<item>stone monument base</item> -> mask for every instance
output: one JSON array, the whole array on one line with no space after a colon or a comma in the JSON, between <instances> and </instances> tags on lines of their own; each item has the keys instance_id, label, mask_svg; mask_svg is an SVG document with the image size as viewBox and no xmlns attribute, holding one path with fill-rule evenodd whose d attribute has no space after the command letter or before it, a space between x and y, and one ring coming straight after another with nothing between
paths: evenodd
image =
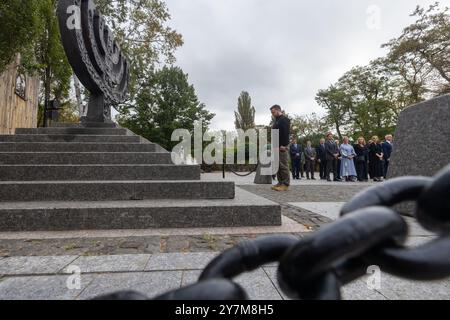
<instances>
[{"instance_id":1,"label":"stone monument base","mask_svg":"<svg viewBox=\"0 0 450 320\"><path fill-rule=\"evenodd\" d=\"M388 178L395 178L405 176L433 176L450 163L450 95L444 95L409 107L403 111L400 115L394 141L394 151L392 156L388 174ZM414 209L412 204L403 204L397 208L404 214L412 215Z\"/></svg>"}]
</instances>

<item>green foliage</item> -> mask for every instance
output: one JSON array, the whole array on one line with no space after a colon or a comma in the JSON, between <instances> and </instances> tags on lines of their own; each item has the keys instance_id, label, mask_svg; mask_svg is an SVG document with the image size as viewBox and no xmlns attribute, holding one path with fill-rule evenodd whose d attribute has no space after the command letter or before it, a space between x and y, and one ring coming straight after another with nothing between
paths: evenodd
<instances>
[{"instance_id":1,"label":"green foliage","mask_svg":"<svg viewBox=\"0 0 450 320\"><path fill-rule=\"evenodd\" d=\"M0 23L0 70L6 67L14 56L20 52L21 58L21 66L26 72L39 75L42 84L40 95L41 108L44 101L56 98L63 102L69 98L70 82L72 72L61 43L58 22L55 13L57 0L1 0L0 5L1 18Z\"/></svg>"},{"instance_id":2,"label":"green foliage","mask_svg":"<svg viewBox=\"0 0 450 320\"><path fill-rule=\"evenodd\" d=\"M23 61L29 60L32 52L34 40L38 32L40 23L39 19L37 14L40 0L0 0L0 73L10 64L17 53L21 53Z\"/></svg>"},{"instance_id":3,"label":"green foliage","mask_svg":"<svg viewBox=\"0 0 450 320\"><path fill-rule=\"evenodd\" d=\"M251 102L251 98L248 92L243 91L238 99L238 109L235 113L235 125L236 129L241 129L245 131L249 129L255 128L255 115L256 111Z\"/></svg>"},{"instance_id":4,"label":"green foliage","mask_svg":"<svg viewBox=\"0 0 450 320\"><path fill-rule=\"evenodd\" d=\"M425 85L429 86L428 90L434 95L446 94L450 92L450 9L447 7L441 8L438 2L428 7L428 9L418 6L411 16L416 18L415 22L403 30L401 35L382 46L390 50L389 55L390 60L401 64L407 61L410 65L409 72L420 76L422 80L419 84Z\"/></svg>"},{"instance_id":5,"label":"green foliage","mask_svg":"<svg viewBox=\"0 0 450 320\"><path fill-rule=\"evenodd\" d=\"M383 136L394 131L400 112L408 106L422 101L428 98L450 92L450 12L448 8L440 9L438 2L427 9L418 6L412 16L418 18L413 24L404 29L401 35L382 46L389 49L387 56L373 61L366 66L358 66L345 73L337 82L328 88L317 93L316 100L326 111L325 122L334 128L340 138L347 135L356 139L360 136L369 138L373 135Z\"/></svg>"},{"instance_id":6,"label":"green foliage","mask_svg":"<svg viewBox=\"0 0 450 320\"><path fill-rule=\"evenodd\" d=\"M77 105L71 101L70 100L66 100L60 107L58 118L58 122L67 123L78 123L80 120L77 110ZM43 126L43 115L44 107L43 105L39 105L38 114L38 126Z\"/></svg>"},{"instance_id":7,"label":"green foliage","mask_svg":"<svg viewBox=\"0 0 450 320\"><path fill-rule=\"evenodd\" d=\"M136 98L136 103L128 108L123 110L123 113L117 119L121 125L144 137L153 142L159 144L170 151L177 143L171 142L171 136L174 130L179 129L186 129L193 133L194 126L194 122L202 120L206 128L215 115L207 111L205 105L199 102L193 86L189 84L187 75L178 67L165 67L155 73L143 84L142 88Z\"/></svg>"},{"instance_id":8,"label":"green foliage","mask_svg":"<svg viewBox=\"0 0 450 320\"><path fill-rule=\"evenodd\" d=\"M102 13L105 17L122 49L125 54L131 62L130 83L130 91L132 99L140 91L141 87L153 73L155 64L165 62L170 64L175 61L174 53L177 48L183 45L183 40L181 35L167 25L171 18L169 11L164 1L160 0L142 0L138 1L132 0L94 0Z\"/></svg>"},{"instance_id":9,"label":"green foliage","mask_svg":"<svg viewBox=\"0 0 450 320\"><path fill-rule=\"evenodd\" d=\"M320 139L324 137L325 133L329 131L330 129L325 119L314 113L309 115L295 116L291 117L291 134L299 139L299 143L306 145L306 143L309 139L314 145L319 145Z\"/></svg>"},{"instance_id":10,"label":"green foliage","mask_svg":"<svg viewBox=\"0 0 450 320\"><path fill-rule=\"evenodd\" d=\"M47 95L46 99L56 98L62 101L68 98L71 82L72 70L69 64L63 47L60 38L60 32L57 18L55 14L57 0L40 0L38 15L40 22L41 20L42 29L36 40L35 54L37 62L37 68L44 85L44 95Z\"/></svg>"},{"instance_id":11,"label":"green foliage","mask_svg":"<svg viewBox=\"0 0 450 320\"><path fill-rule=\"evenodd\" d=\"M41 85L40 103L56 98L60 100L63 104L68 103L72 72L61 43L58 23L56 15L56 0L0 0L0 71L8 65L17 53L21 53L23 67L29 72L35 72L41 77ZM97 4L109 23L124 52L131 61L131 88L132 98L151 75L155 64L161 62L174 62L174 50L183 44L181 35L168 27L167 23L171 17L163 0L142 0L138 1L130 0L94 0ZM74 113L69 118L76 117Z\"/></svg>"}]
</instances>

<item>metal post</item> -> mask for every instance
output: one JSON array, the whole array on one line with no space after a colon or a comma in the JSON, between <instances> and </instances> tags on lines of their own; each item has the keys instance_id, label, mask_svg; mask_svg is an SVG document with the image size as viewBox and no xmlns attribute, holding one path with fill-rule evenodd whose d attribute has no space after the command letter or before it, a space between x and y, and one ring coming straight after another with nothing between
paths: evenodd
<instances>
[{"instance_id":1,"label":"metal post","mask_svg":"<svg viewBox=\"0 0 450 320\"><path fill-rule=\"evenodd\" d=\"M222 131L223 143L223 160L222 169L223 179L227 178L226 177L225 171L226 157L226 131L224 130Z\"/></svg>"},{"instance_id":2,"label":"metal post","mask_svg":"<svg viewBox=\"0 0 450 320\"><path fill-rule=\"evenodd\" d=\"M44 105L44 109L43 113L44 111L43 120L43 126L44 128L47 127L48 116L47 112L48 114L48 101L49 103L48 99L45 99Z\"/></svg>"}]
</instances>

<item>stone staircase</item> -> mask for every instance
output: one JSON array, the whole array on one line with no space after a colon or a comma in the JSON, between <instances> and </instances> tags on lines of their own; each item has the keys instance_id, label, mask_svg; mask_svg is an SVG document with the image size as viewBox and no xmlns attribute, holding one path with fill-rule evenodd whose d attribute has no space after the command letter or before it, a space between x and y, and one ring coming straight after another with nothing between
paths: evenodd
<instances>
[{"instance_id":1,"label":"stone staircase","mask_svg":"<svg viewBox=\"0 0 450 320\"><path fill-rule=\"evenodd\" d=\"M124 128L92 127L74 126L31 129L17 129L15 135L0 136L0 231L44 231L182 228L281 226L281 210L279 205L235 187L234 183L221 181L202 181L200 167L187 165L173 166L169 152Z\"/></svg>"}]
</instances>

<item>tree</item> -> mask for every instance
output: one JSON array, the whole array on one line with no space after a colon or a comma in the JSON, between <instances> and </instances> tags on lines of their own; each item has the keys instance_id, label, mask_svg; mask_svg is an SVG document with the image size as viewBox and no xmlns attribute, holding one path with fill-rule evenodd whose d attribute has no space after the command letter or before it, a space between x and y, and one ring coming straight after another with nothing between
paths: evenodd
<instances>
[{"instance_id":1,"label":"tree","mask_svg":"<svg viewBox=\"0 0 450 320\"><path fill-rule=\"evenodd\" d=\"M41 82L39 122L43 120L43 109L50 99L57 99L63 102L69 98L70 82L72 72L61 43L58 21L55 12L57 0L13 0L0 2L0 13L2 17L0 24L2 31L0 35L0 69L4 68L17 53L21 55L21 68L29 74L38 74Z\"/></svg>"},{"instance_id":2,"label":"tree","mask_svg":"<svg viewBox=\"0 0 450 320\"><path fill-rule=\"evenodd\" d=\"M171 136L174 130L179 129L186 129L193 133L195 121L203 121L203 124L206 128L215 115L207 111L205 105L198 100L193 86L188 83L188 75L183 72L181 68L175 67L165 67L155 72L145 83L137 96L135 105L126 109L118 118L119 123L125 127L155 143L159 144L170 151L177 143L171 141Z\"/></svg>"},{"instance_id":3,"label":"tree","mask_svg":"<svg viewBox=\"0 0 450 320\"><path fill-rule=\"evenodd\" d=\"M171 18L169 11L164 1L160 0L96 0L97 5L111 27L114 34L124 53L130 61L130 86L131 100L133 100L135 93L138 93L142 84L146 82L149 77L153 75L155 64L165 62L170 64L175 61L174 53L177 48L183 45L183 40L181 35L166 25Z\"/></svg>"},{"instance_id":4,"label":"tree","mask_svg":"<svg viewBox=\"0 0 450 320\"><path fill-rule=\"evenodd\" d=\"M392 120L396 121L393 116L390 109L390 102L388 99L390 87L389 77L384 73L384 69L377 61L373 61L369 65L362 67L355 67L344 75L339 81L338 85L345 93L348 102L348 113L350 121L351 130L366 136L373 133L376 128L383 128L392 126Z\"/></svg>"},{"instance_id":5,"label":"tree","mask_svg":"<svg viewBox=\"0 0 450 320\"><path fill-rule=\"evenodd\" d=\"M43 84L43 91L41 94L41 106L45 107L52 98L58 100L62 103L69 98L69 93L73 71L69 64L63 47L61 41L58 20L55 14L57 0L40 0L38 11L38 16L42 26L42 29L36 40L35 52L36 64L39 75Z\"/></svg>"},{"instance_id":6,"label":"tree","mask_svg":"<svg viewBox=\"0 0 450 320\"><path fill-rule=\"evenodd\" d=\"M7 1L0 1L0 72L2 72L12 61L16 54L20 53L22 58L22 62L27 62L33 55L33 44L39 28L38 10L39 0L9 0Z\"/></svg>"},{"instance_id":7,"label":"tree","mask_svg":"<svg viewBox=\"0 0 450 320\"><path fill-rule=\"evenodd\" d=\"M417 19L414 23L404 29L401 35L382 46L390 49L389 58L399 61L406 58L411 59L416 63L418 70L425 67L430 68L434 71L435 80L433 84L433 91L435 95L438 95L450 92L450 9L447 7L441 9L438 1L427 9L418 6L411 16Z\"/></svg>"},{"instance_id":8,"label":"tree","mask_svg":"<svg viewBox=\"0 0 450 320\"><path fill-rule=\"evenodd\" d=\"M243 91L238 99L238 109L235 113L235 123L236 129L241 129L245 131L249 129L255 128L255 115L256 111L254 107L252 106L251 102L251 98L248 92Z\"/></svg>"},{"instance_id":9,"label":"tree","mask_svg":"<svg viewBox=\"0 0 450 320\"><path fill-rule=\"evenodd\" d=\"M330 126L334 127L340 139L343 137L342 131L344 126L345 126L349 123L348 114L349 106L350 102L348 97L343 90L340 89L335 86L331 86L325 90L320 90L316 96L316 100L318 104L324 108L327 112L325 119L326 123Z\"/></svg>"},{"instance_id":10,"label":"tree","mask_svg":"<svg viewBox=\"0 0 450 320\"><path fill-rule=\"evenodd\" d=\"M313 113L309 115L298 115L291 117L291 131L293 135L302 139L304 143L308 140L312 141L313 145L318 145L321 138L325 137L326 133L331 129L327 123L326 119L317 115L316 113Z\"/></svg>"}]
</instances>

